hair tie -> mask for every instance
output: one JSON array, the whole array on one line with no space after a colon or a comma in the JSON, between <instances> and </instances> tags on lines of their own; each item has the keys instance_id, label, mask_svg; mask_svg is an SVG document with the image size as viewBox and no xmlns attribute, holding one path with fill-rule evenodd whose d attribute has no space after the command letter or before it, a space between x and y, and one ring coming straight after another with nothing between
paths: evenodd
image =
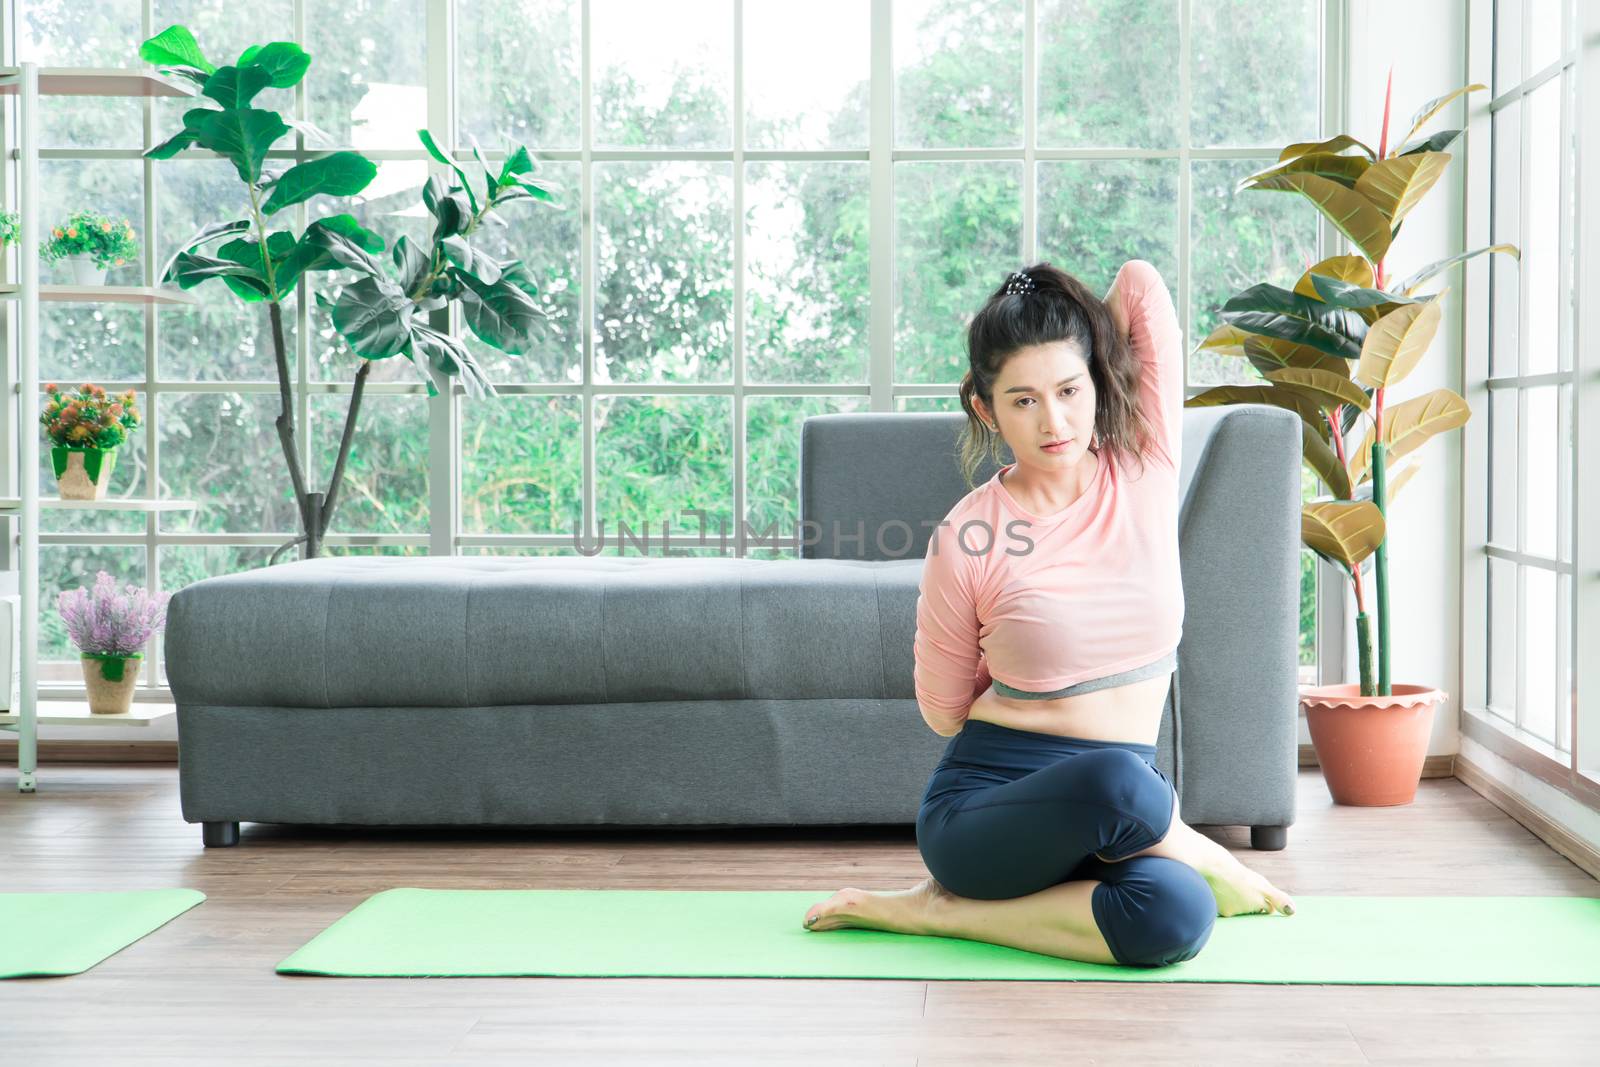
<instances>
[{"instance_id":1,"label":"hair tie","mask_svg":"<svg viewBox=\"0 0 1600 1067\"><path fill-rule=\"evenodd\" d=\"M1022 294L1035 291L1037 287L1033 279L1024 271L1014 271L1008 278L1003 291L1006 295Z\"/></svg>"}]
</instances>

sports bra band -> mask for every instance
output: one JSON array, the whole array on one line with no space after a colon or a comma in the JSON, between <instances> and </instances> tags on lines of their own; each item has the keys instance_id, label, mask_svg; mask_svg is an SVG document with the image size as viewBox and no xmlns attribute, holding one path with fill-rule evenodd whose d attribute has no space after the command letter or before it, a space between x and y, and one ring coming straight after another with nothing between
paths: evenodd
<instances>
[{"instance_id":1,"label":"sports bra band","mask_svg":"<svg viewBox=\"0 0 1600 1067\"><path fill-rule=\"evenodd\" d=\"M997 693L1011 698L1032 700L1053 699L1116 686L1165 674L1170 674L1177 667L1177 652L1175 648L1160 659L1138 667L1093 679L1085 680L1051 692L1032 692L1013 688L997 680L993 680L993 686Z\"/></svg>"}]
</instances>

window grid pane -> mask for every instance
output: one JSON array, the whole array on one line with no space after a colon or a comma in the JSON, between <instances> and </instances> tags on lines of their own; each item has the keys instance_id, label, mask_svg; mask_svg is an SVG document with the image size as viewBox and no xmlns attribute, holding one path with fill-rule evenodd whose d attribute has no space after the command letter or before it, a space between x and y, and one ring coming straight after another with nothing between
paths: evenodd
<instances>
[{"instance_id":1,"label":"window grid pane","mask_svg":"<svg viewBox=\"0 0 1600 1067\"><path fill-rule=\"evenodd\" d=\"M1519 245L1521 257L1491 256L1488 374L1502 379L1522 375L1572 377L1574 324L1576 105L1568 32L1572 25L1572 5L1564 0L1502 0L1495 4L1493 44L1494 94L1508 97L1491 118L1489 161L1492 242ZM1488 541L1494 546L1518 552L1516 559L1487 558L1485 621L1487 642L1485 694L1489 712L1512 723L1529 746L1564 760L1570 760L1576 711L1574 679L1578 636L1573 628L1572 509L1575 481L1572 380L1532 384L1519 379L1490 390L1487 468ZM1563 59L1567 66L1540 80L1538 76Z\"/></svg>"},{"instance_id":2,"label":"window grid pane","mask_svg":"<svg viewBox=\"0 0 1600 1067\"><path fill-rule=\"evenodd\" d=\"M1489 711L1509 723L1517 722L1517 653L1515 642L1517 631L1517 563L1490 555L1485 560L1488 572L1486 587L1488 624L1485 691Z\"/></svg>"},{"instance_id":3,"label":"window grid pane","mask_svg":"<svg viewBox=\"0 0 1600 1067\"><path fill-rule=\"evenodd\" d=\"M913 148L1015 147L1015 160L897 164L898 200L927 218L919 246L915 228L891 252L906 266L909 247L949 259L973 251L939 230L952 221L941 180L959 173L979 181L965 207L1002 212L964 280L945 278L901 301L903 271L889 293L871 293L866 266L875 234L866 161L753 161L742 174L716 160L543 160L570 192L568 216L532 212L492 235L495 255L527 255L539 276L550 328L539 351L513 358L484 347L457 323L495 382L570 383L574 392L461 402L463 533L567 532L557 520L581 513L583 437L593 446L601 515L698 506L727 518L737 469L747 517L760 525L794 516L798 420L811 411L867 410L867 396L607 396L604 383L731 382L736 340L752 381L865 385L870 301L904 302L896 335L915 345L895 380L951 385L962 369L962 321L1024 248L1020 220L1037 218L1042 258L1115 266L1117 258L1148 258L1175 280L1186 170L1180 158L1038 162L1038 204L1022 205L1022 46L1035 42L1040 145L1178 148L1177 100L1084 124L1072 96L1096 81L1069 65L1057 36L1139 23L1164 52L1194 47L1196 27L1178 27L1180 5L1106 4L1095 27L1050 16L1076 5L1040 0L1034 34L1024 35L1022 5L995 3L963 25L966 43L952 46L930 3L895 3L896 76L903 80L894 143ZM706 0L695 18L643 0L592 0L593 99L578 100L582 49L580 0L458 0L459 132L498 153L508 137L539 151L580 149L581 108L592 106L594 147L730 148L736 67L744 59L747 149L867 148L867 48L835 85L803 87L836 102L834 122L817 126L818 103L787 103L749 34L787 13L748 5L743 52L732 42L732 0ZM415 207L425 162L413 132L427 122L429 66L446 62L415 32L400 43L369 31L374 20L424 26L424 0L385 0L339 9L321 0L263 0L242 10L217 0L124 0L128 41L138 41L140 24L187 23L218 64L253 42L289 38L298 23L314 60L302 112L287 100L262 99L287 114L303 113L342 144L407 154L380 162L380 181L345 206L315 201L299 219L348 208L390 240L427 226ZM126 525L128 558L156 565L148 579L164 588L266 563L272 547L163 545L163 533L292 534L299 528L275 430L276 390L162 391L140 399L161 445L155 483L163 495L204 496L224 506L160 515L147 535L133 516L76 516L100 532ZM90 330L64 323L80 341L53 351L61 376L145 381L141 316L153 316L161 383L275 383L266 317L211 285L194 308L105 313ZM368 382L413 387L409 393L368 390L332 533L408 538L427 533L428 483L451 459L429 454L428 405L412 370L397 358L378 364ZM135 225L160 237L159 263L197 225L225 216L239 185L224 163L180 158L154 166L155 219L143 220L137 161L59 161L98 190L121 190ZM320 490L334 459L356 360L312 301L336 279L320 276L302 289L306 310L284 317L292 367L343 388L306 396L295 416L311 488ZM816 224L801 288L760 252L757 213L788 204L789 217L771 231ZM1318 3L1297 0L1295 35L1309 70L1294 83L1297 114L1276 117L1297 130L1316 117ZM731 229L735 199L745 206L745 337L733 338ZM691 247L712 270L648 282L652 250ZM578 218L594 214L593 318L581 322ZM662 433L697 441L693 461L662 470L640 464ZM530 446L545 456L522 480L531 512L492 496ZM656 17L701 28L693 49L663 49L644 21ZM960 410L953 396L891 396L881 398L897 410ZM1120 65L1142 96L1175 93L1176 79L1139 76ZM112 54L50 56L51 63L127 66L123 48ZM155 103L157 140L181 122L182 103ZM1240 89L1210 84L1206 107L1223 115ZM583 386L583 333L593 330L596 387ZM327 547L325 552L417 552L416 543ZM142 493L145 456L130 443L125 473ZM865 41L867 4L834 3L863 24L849 39ZM1280 130L1231 131L1248 142L1283 140ZM501 76L493 55L521 63L518 79ZM63 6L65 0L19 4L19 23L33 10ZM545 58L540 78L525 71L533 50ZM127 180L102 180L90 172L121 168ZM483 505L469 521L464 501L473 491ZM944 69L959 54L968 82ZM973 105L958 122L947 103Z\"/></svg>"},{"instance_id":4,"label":"window grid pane","mask_svg":"<svg viewBox=\"0 0 1600 1067\"><path fill-rule=\"evenodd\" d=\"M1493 114L1491 121L1491 243L1521 244L1521 101L1513 100ZM1497 254L1489 257L1491 299L1490 303L1489 364L1491 376L1514 375L1518 370L1521 264L1518 258Z\"/></svg>"}]
</instances>

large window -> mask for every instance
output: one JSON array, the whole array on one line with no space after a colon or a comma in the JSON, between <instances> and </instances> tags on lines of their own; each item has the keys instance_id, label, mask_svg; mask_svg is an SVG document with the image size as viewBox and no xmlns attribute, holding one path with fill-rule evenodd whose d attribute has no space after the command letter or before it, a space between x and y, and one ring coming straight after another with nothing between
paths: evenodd
<instances>
[{"instance_id":1,"label":"large window","mask_svg":"<svg viewBox=\"0 0 1600 1067\"><path fill-rule=\"evenodd\" d=\"M476 347L500 396L431 400L405 360L382 362L367 383L358 434L325 552L566 554L619 549L619 523L660 554L669 529L674 553L795 556L799 423L812 412L956 410L966 321L1009 269L1045 258L1103 292L1124 259L1148 258L1172 284L1189 348L1216 324L1215 307L1255 281L1291 284L1336 236L1297 198L1233 191L1237 179L1275 160L1282 145L1324 134L1339 85L1325 65L1323 0L996 0L677 0L359 0L100 0L15 0L15 55L47 65L131 66L141 37L176 21L190 25L212 58L230 58L251 41L297 36L314 58L303 88L276 103L381 161L378 179L350 208L389 239L420 225L418 192L430 166L414 135L425 124L468 157L475 139L492 161L514 142L530 147L561 206L513 205L496 250L521 255L538 281L547 318L538 350L515 357ZM45 315L41 376L139 389L148 427L119 465L117 492L201 498L201 511L150 516L47 512L43 525L41 602L103 570L164 589L260 564L298 530L275 428L277 393L264 317L205 286L198 307L145 312L58 305ZM46 110L47 211L94 205L129 214L149 247L130 282L152 277L176 239L239 208L237 179L219 159L140 160L141 149L180 123L182 104L54 100ZM296 418L309 477L322 489L335 452L356 364L312 298L331 276L302 283L289 327L304 400ZM1303 555L1302 677L1315 676L1316 567ZM1249 378L1241 361L1198 354L1189 368L1190 390ZM73 679L68 643L46 614L41 678ZM288 157L323 147L300 136Z\"/></svg>"},{"instance_id":2,"label":"large window","mask_svg":"<svg viewBox=\"0 0 1600 1067\"><path fill-rule=\"evenodd\" d=\"M1575 505L1581 484L1593 492L1596 470L1582 482L1575 444L1577 389L1595 370L1594 353L1578 353L1577 248L1578 69L1579 5L1566 0L1500 0L1474 34L1475 80L1492 82L1492 96L1473 124L1480 154L1472 164L1487 194L1470 211L1479 230L1468 246L1506 242L1520 247L1520 258L1491 254L1471 277L1482 285L1469 373L1475 416L1469 426L1466 498L1469 508L1464 566L1466 668L1463 732L1561 783L1600 797L1579 746L1577 597L1584 583L1595 583L1593 556L1578 565ZM1600 726L1592 707L1587 722Z\"/></svg>"}]
</instances>

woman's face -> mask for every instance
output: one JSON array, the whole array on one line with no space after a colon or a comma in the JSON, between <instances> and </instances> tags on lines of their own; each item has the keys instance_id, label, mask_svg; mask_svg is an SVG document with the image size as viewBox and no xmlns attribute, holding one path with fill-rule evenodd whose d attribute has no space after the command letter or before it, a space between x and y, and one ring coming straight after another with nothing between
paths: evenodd
<instances>
[{"instance_id":1,"label":"woman's face","mask_svg":"<svg viewBox=\"0 0 1600 1067\"><path fill-rule=\"evenodd\" d=\"M1084 459L1093 440L1097 393L1079 345L1065 340L1019 349L1004 362L993 391L995 410L987 416L1021 464L1051 469L1067 469ZM1065 448L1046 450L1043 446L1065 440Z\"/></svg>"}]
</instances>

